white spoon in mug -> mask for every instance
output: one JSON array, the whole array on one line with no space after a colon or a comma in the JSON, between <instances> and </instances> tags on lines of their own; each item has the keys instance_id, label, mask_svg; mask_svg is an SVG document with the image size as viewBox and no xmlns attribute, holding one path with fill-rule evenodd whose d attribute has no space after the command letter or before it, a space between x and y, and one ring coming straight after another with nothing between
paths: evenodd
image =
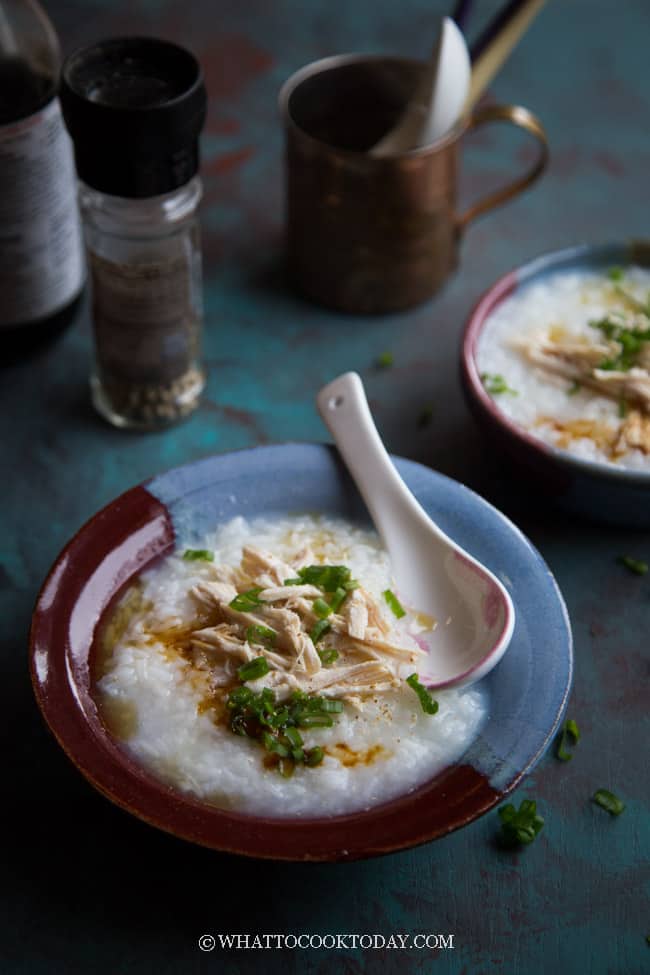
<instances>
[{"instance_id":1,"label":"white spoon in mug","mask_svg":"<svg viewBox=\"0 0 650 975\"><path fill-rule=\"evenodd\" d=\"M369 151L370 155L377 158L397 155L433 143L451 129L461 116L470 86L471 70L470 56L462 33L451 18L445 16L441 22L440 32L433 56L423 70L420 82L395 126L384 135Z\"/></svg>"},{"instance_id":2,"label":"white spoon in mug","mask_svg":"<svg viewBox=\"0 0 650 975\"><path fill-rule=\"evenodd\" d=\"M398 596L408 610L434 618L437 624L428 637L429 657L419 668L419 681L431 688L467 685L481 679L498 663L508 647L514 627L514 607L506 590L493 574L446 535L427 514L405 484L392 463L375 427L360 377L349 371L319 390L316 400L319 411L368 509L389 556Z\"/></svg>"}]
</instances>

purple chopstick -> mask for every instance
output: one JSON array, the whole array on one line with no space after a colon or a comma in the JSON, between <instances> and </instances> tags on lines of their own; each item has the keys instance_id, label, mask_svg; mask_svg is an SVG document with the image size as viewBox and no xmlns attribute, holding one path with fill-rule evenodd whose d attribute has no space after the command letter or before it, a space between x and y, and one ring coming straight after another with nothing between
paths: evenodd
<instances>
[{"instance_id":1,"label":"purple chopstick","mask_svg":"<svg viewBox=\"0 0 650 975\"><path fill-rule=\"evenodd\" d=\"M473 4L473 0L457 0L453 11L450 16L452 20L456 23L459 28L463 32Z\"/></svg>"},{"instance_id":2,"label":"purple chopstick","mask_svg":"<svg viewBox=\"0 0 650 975\"><path fill-rule=\"evenodd\" d=\"M500 12L496 14L470 48L470 54L472 63L476 61L495 37L507 24L512 18L528 0L510 0ZM458 7L463 6L459 2Z\"/></svg>"}]
</instances>

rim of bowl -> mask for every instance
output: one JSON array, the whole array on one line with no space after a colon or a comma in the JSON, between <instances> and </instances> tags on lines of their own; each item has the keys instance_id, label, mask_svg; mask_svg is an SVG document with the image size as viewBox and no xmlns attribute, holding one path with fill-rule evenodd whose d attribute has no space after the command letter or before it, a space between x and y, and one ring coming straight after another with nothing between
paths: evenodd
<instances>
[{"instance_id":1,"label":"rim of bowl","mask_svg":"<svg viewBox=\"0 0 650 975\"><path fill-rule=\"evenodd\" d=\"M461 759L409 792L392 798L369 810L360 810L333 816L282 818L253 815L210 805L163 783L124 750L108 729L97 708L92 692L92 673L88 662L97 638L97 625L126 584L155 560L169 553L177 537L168 507L147 489L155 479L212 458L292 446L334 449L330 444L289 441L275 444L241 448L212 455L161 472L132 487L100 509L81 526L57 556L40 589L35 602L29 634L29 664L33 693L48 728L72 764L99 793L138 819L173 836L216 851L260 859L325 862L358 860L410 849L438 839L475 821L508 796L539 761L561 724L572 684L572 641L567 609L555 579L551 577L568 629L571 656L568 680L556 718L536 753L503 787L494 788L483 774ZM37 612L48 611L52 598L49 588L57 583L70 553L106 516L119 514L124 522L124 510L131 506L141 515L143 504L149 513L147 524L160 521L158 545L141 564L112 586L110 597L93 624L90 644L84 667L90 678L80 697L79 688L70 672L63 693L65 708L47 701L39 678L36 658ZM418 824L416 819L397 840L384 828L384 821L393 824L410 820L409 811L421 804L430 791L451 786L453 776L455 801L448 804L449 818L443 823ZM366 847L356 837L349 851L338 838L330 844L320 844L316 853L304 852L304 835L329 827L330 835L353 826L376 826L376 833ZM290 827L298 839L296 852L269 850L269 843L259 843L258 834L269 830L279 837ZM498 514L517 534L527 541L518 528L491 504L478 496L480 501ZM90 700L96 713L91 720L80 698ZM173 810L184 812L187 819L180 825L175 824ZM222 826L222 836L216 841L211 824ZM152 810L143 799L143 794L160 803ZM125 540L133 536L132 528L124 535ZM248 835L239 839L241 829Z\"/></svg>"},{"instance_id":2,"label":"rim of bowl","mask_svg":"<svg viewBox=\"0 0 650 975\"><path fill-rule=\"evenodd\" d=\"M491 315L502 302L520 288L528 285L537 277L550 272L582 268L586 270L610 266L617 263L636 264L650 269L650 240L632 239L624 243L582 244L556 251L550 251L505 273L481 295L471 312L464 329L461 348L461 368L467 386L478 405L500 426L521 443L561 465L575 468L601 479L626 482L632 484L650 487L650 472L615 466L576 456L568 451L542 441L503 413L483 385L476 361L476 351L480 336Z\"/></svg>"}]
</instances>

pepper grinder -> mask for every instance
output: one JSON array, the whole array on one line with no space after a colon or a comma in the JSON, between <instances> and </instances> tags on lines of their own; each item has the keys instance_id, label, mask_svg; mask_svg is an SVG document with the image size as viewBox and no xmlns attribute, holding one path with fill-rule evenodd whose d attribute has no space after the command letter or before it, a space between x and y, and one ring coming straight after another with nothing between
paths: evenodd
<instances>
[{"instance_id":1,"label":"pepper grinder","mask_svg":"<svg viewBox=\"0 0 650 975\"><path fill-rule=\"evenodd\" d=\"M201 361L202 302L200 237L197 210L202 195L198 143L206 112L206 94L200 66L193 54L172 43L152 38L133 37L108 40L76 51L64 62L60 94L65 123L73 140L79 185L79 196L92 289L95 361L91 379L92 400L98 412L117 427L157 429L184 417L197 406L206 380Z\"/></svg>"}]
</instances>

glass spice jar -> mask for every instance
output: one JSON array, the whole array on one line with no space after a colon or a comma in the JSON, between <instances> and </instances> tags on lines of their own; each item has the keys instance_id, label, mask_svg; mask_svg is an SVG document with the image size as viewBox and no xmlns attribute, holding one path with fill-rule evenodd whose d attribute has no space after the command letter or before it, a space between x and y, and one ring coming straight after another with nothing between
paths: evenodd
<instances>
[{"instance_id":1,"label":"glass spice jar","mask_svg":"<svg viewBox=\"0 0 650 975\"><path fill-rule=\"evenodd\" d=\"M198 208L202 191L198 168L198 137L205 117L206 97L199 64L191 54L178 46L151 38L128 38L107 41L72 54L64 65L61 95L64 117L75 146L80 203L92 289L95 344L95 367L91 379L92 399L99 412L116 426L144 429L163 427L187 415L197 406L206 379L201 362L202 305L201 292L201 260Z\"/></svg>"}]
</instances>

